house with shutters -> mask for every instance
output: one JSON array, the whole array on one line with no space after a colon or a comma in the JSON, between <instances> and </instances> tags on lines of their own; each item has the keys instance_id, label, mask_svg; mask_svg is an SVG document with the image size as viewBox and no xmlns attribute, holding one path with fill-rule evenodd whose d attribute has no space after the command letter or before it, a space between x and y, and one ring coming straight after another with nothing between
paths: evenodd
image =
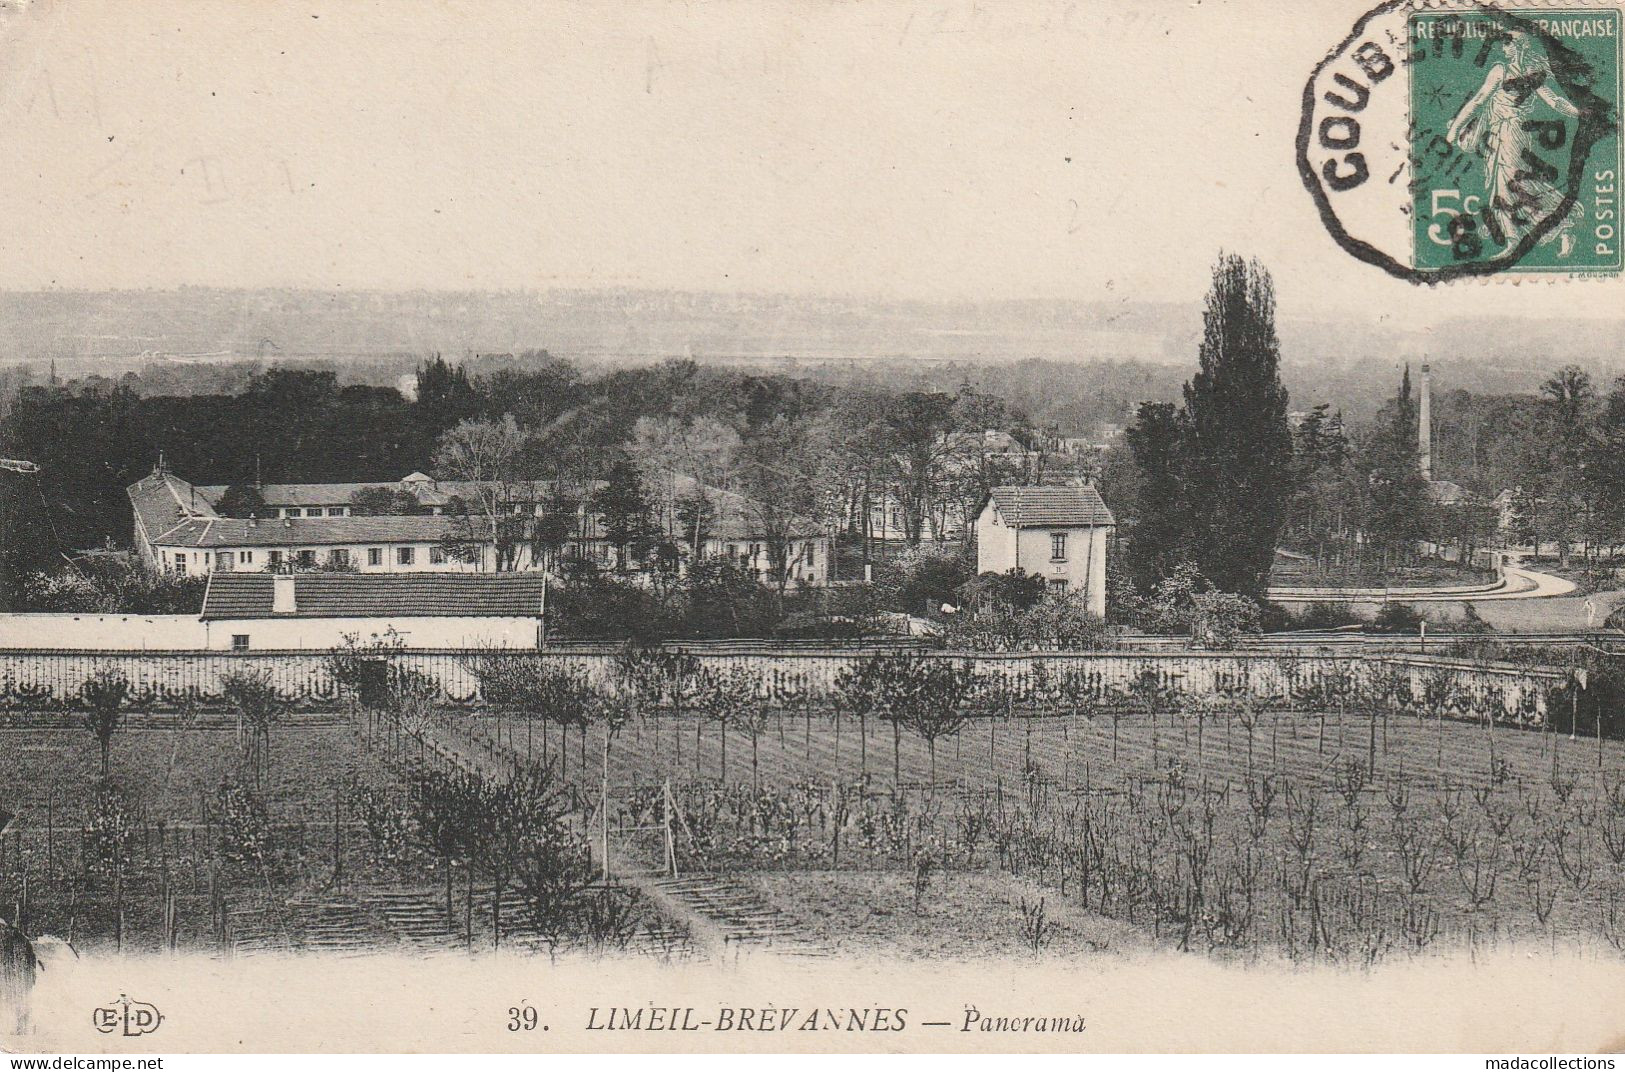
<instances>
[{"instance_id":1,"label":"house with shutters","mask_svg":"<svg viewBox=\"0 0 1625 1072\"><path fill-rule=\"evenodd\" d=\"M978 572L1004 573L1015 568L1044 578L1054 593L1081 594L1090 613L1105 617L1106 553L1116 521L1095 487L1073 483L1065 486L993 487L976 520Z\"/></svg>"}]
</instances>

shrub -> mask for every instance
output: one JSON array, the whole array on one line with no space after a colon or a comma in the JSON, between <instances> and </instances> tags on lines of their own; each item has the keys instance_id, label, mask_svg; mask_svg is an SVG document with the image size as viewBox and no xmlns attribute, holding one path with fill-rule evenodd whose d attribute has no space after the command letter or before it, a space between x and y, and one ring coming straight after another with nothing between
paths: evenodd
<instances>
[{"instance_id":1,"label":"shrub","mask_svg":"<svg viewBox=\"0 0 1625 1072\"><path fill-rule=\"evenodd\" d=\"M1386 603L1380 609L1371 623L1366 626L1367 632L1388 633L1417 632L1426 619L1416 608L1408 604L1398 603Z\"/></svg>"},{"instance_id":2,"label":"shrub","mask_svg":"<svg viewBox=\"0 0 1625 1072\"><path fill-rule=\"evenodd\" d=\"M583 638L632 639L643 643L655 643L678 632L678 620L652 589L632 579L577 571L569 580L549 590L549 631L564 636Z\"/></svg>"},{"instance_id":3,"label":"shrub","mask_svg":"<svg viewBox=\"0 0 1625 1072\"><path fill-rule=\"evenodd\" d=\"M200 612L208 578L150 572L123 557L98 556L66 571L54 574L36 573L25 578L21 587L21 610L40 612L174 614L195 614Z\"/></svg>"},{"instance_id":4,"label":"shrub","mask_svg":"<svg viewBox=\"0 0 1625 1072\"><path fill-rule=\"evenodd\" d=\"M1232 648L1241 637L1260 633L1260 611L1257 602L1240 594L1212 591L1194 595L1190 619L1190 629L1193 640L1205 647L1222 650Z\"/></svg>"},{"instance_id":5,"label":"shrub","mask_svg":"<svg viewBox=\"0 0 1625 1072\"><path fill-rule=\"evenodd\" d=\"M1043 577L1029 574L1018 566L1000 574L988 571L959 587L960 602L973 612L994 609L1004 609L1017 612L1029 610L1043 600L1047 587Z\"/></svg>"},{"instance_id":6,"label":"shrub","mask_svg":"<svg viewBox=\"0 0 1625 1072\"><path fill-rule=\"evenodd\" d=\"M776 591L758 580L754 574L729 560L721 558L708 558L692 564L680 587L684 608L680 629L684 635L698 637L753 637L770 636L779 617L779 601Z\"/></svg>"},{"instance_id":7,"label":"shrub","mask_svg":"<svg viewBox=\"0 0 1625 1072\"><path fill-rule=\"evenodd\" d=\"M241 869L259 869L269 861L271 846L271 826L265 801L259 793L223 780L217 788L215 799L218 815L218 849L221 859Z\"/></svg>"},{"instance_id":8,"label":"shrub","mask_svg":"<svg viewBox=\"0 0 1625 1072\"><path fill-rule=\"evenodd\" d=\"M1295 614L1290 616L1289 628L1300 629L1319 629L1336 628L1363 623L1363 619L1347 604L1324 601L1308 604Z\"/></svg>"},{"instance_id":9,"label":"shrub","mask_svg":"<svg viewBox=\"0 0 1625 1072\"><path fill-rule=\"evenodd\" d=\"M1050 595L1027 610L1016 610L1003 604L979 612L956 615L948 623L944 638L948 646L980 651L1067 650L1105 650L1114 646L1104 621L1087 611L1082 595Z\"/></svg>"},{"instance_id":10,"label":"shrub","mask_svg":"<svg viewBox=\"0 0 1625 1072\"><path fill-rule=\"evenodd\" d=\"M959 604L964 586L976 579L974 562L963 553L941 553L921 549L898 561L896 577L890 584L880 581L885 589L884 601L891 609L910 614L936 614L944 603Z\"/></svg>"}]
</instances>

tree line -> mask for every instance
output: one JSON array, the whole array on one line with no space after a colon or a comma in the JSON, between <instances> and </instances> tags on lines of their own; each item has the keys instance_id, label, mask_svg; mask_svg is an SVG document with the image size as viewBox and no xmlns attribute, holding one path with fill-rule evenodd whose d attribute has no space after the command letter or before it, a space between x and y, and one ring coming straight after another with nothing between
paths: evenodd
<instances>
[{"instance_id":1,"label":"tree line","mask_svg":"<svg viewBox=\"0 0 1625 1072\"><path fill-rule=\"evenodd\" d=\"M61 571L64 559L87 549L129 546L132 519L125 489L159 461L192 483L234 486L230 510L253 509L241 490L261 482L393 482L416 469L490 488L464 507L509 552L524 542L559 545L584 506L600 513L623 562L645 555L674 532L694 547L727 506L717 488L750 502L748 523L765 538L782 588L790 543L806 525L847 538L859 563L879 557L869 516L892 509L902 544L939 543L947 536L951 517L974 510L991 485L1040 479L1048 453L991 449L981 434L991 428L1037 448L1040 437L1020 411L967 385L956 393L831 386L810 379L708 367L684 359L586 376L577 365L543 355L476 373L436 356L420 363L411 400L395 388L341 383L333 370L273 366L252 375L238 391L147 395L134 382L97 379L21 386L0 426L7 453L39 463L40 474L0 477L0 535L9 597L26 575ZM557 488L556 517L522 525L498 520L501 491L521 483ZM368 502L360 513L402 505Z\"/></svg>"}]
</instances>

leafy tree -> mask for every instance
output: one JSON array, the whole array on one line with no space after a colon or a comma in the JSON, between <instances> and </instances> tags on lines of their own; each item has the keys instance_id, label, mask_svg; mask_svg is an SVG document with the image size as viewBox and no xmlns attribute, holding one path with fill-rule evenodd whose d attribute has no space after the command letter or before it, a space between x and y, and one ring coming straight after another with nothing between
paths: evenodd
<instances>
[{"instance_id":1,"label":"leafy tree","mask_svg":"<svg viewBox=\"0 0 1625 1072\"><path fill-rule=\"evenodd\" d=\"M622 569L629 568L634 557L641 557L652 544L655 531L652 524L650 504L644 492L641 479L635 466L623 460L613 464L607 473L603 487L593 496L592 505L601 518L606 538L616 548L617 564Z\"/></svg>"},{"instance_id":2,"label":"leafy tree","mask_svg":"<svg viewBox=\"0 0 1625 1072\"><path fill-rule=\"evenodd\" d=\"M742 728L751 739L753 784L758 784L757 741L765 726L766 706L761 694L761 681L758 674L746 668L732 667L709 676L698 704L708 717L719 724L721 739L721 780L726 781L727 735L730 726Z\"/></svg>"},{"instance_id":3,"label":"leafy tree","mask_svg":"<svg viewBox=\"0 0 1625 1072\"><path fill-rule=\"evenodd\" d=\"M809 426L780 416L767 423L747 441L740 460L741 488L748 497L747 511L754 530L761 535L767 551L770 575L781 599L788 584L800 539L820 534L820 526L814 516L820 505L810 465L813 447L809 439Z\"/></svg>"},{"instance_id":4,"label":"leafy tree","mask_svg":"<svg viewBox=\"0 0 1625 1072\"><path fill-rule=\"evenodd\" d=\"M379 516L424 515L431 512L411 492L403 488L379 485L360 488L351 495L351 513L356 516Z\"/></svg>"},{"instance_id":5,"label":"leafy tree","mask_svg":"<svg viewBox=\"0 0 1625 1072\"><path fill-rule=\"evenodd\" d=\"M1225 650L1235 647L1238 640L1245 635L1257 635L1260 631L1260 606L1252 600L1234 593L1214 592L1204 592L1194 595L1191 622L1192 638L1207 648Z\"/></svg>"},{"instance_id":6,"label":"leafy tree","mask_svg":"<svg viewBox=\"0 0 1625 1072\"><path fill-rule=\"evenodd\" d=\"M441 861L445 882L445 905L448 918L453 916L453 862L470 862L475 852L480 803L478 780L463 772L450 772L415 763L406 771L406 776L415 837L425 849Z\"/></svg>"},{"instance_id":7,"label":"leafy tree","mask_svg":"<svg viewBox=\"0 0 1625 1072\"><path fill-rule=\"evenodd\" d=\"M1550 508L1544 528L1557 540L1559 555L1565 566L1568 562L1571 542L1584 537L1593 511L1583 467L1593 440L1593 421L1597 407L1596 391L1588 373L1577 366L1569 365L1558 370L1540 386L1542 435L1531 443L1544 501Z\"/></svg>"},{"instance_id":8,"label":"leafy tree","mask_svg":"<svg viewBox=\"0 0 1625 1072\"><path fill-rule=\"evenodd\" d=\"M1135 509L1128 541L1128 569L1135 586L1143 592L1150 592L1178 563L1188 560L1193 529L1186 489L1190 422L1172 403L1145 402L1140 406L1135 424L1125 432L1133 467L1125 476L1133 484L1132 493Z\"/></svg>"},{"instance_id":9,"label":"leafy tree","mask_svg":"<svg viewBox=\"0 0 1625 1072\"><path fill-rule=\"evenodd\" d=\"M86 707L89 727L97 740L99 748L101 778L105 780L109 776L111 739L122 721L123 708L131 690L129 680L115 667L103 666L80 686L80 697Z\"/></svg>"},{"instance_id":10,"label":"leafy tree","mask_svg":"<svg viewBox=\"0 0 1625 1072\"><path fill-rule=\"evenodd\" d=\"M1199 372L1185 387L1185 410L1189 423L1189 448L1185 486L1195 538L1196 562L1217 588L1260 599L1264 593L1292 489L1292 443L1287 421L1287 392L1280 379L1273 282L1260 263L1229 254L1219 259L1206 303Z\"/></svg>"},{"instance_id":11,"label":"leafy tree","mask_svg":"<svg viewBox=\"0 0 1625 1072\"><path fill-rule=\"evenodd\" d=\"M261 491L255 484L230 484L222 494L215 506L216 511L226 517L239 518L262 517L267 515L267 507Z\"/></svg>"},{"instance_id":12,"label":"leafy tree","mask_svg":"<svg viewBox=\"0 0 1625 1072\"><path fill-rule=\"evenodd\" d=\"M1428 486L1420 474L1416 435L1417 417L1411 397L1408 371L1386 417L1364 441L1358 466L1365 476L1363 484L1365 525L1371 542L1381 548L1385 565L1411 558L1416 542L1426 536L1430 502Z\"/></svg>"},{"instance_id":13,"label":"leafy tree","mask_svg":"<svg viewBox=\"0 0 1625 1072\"><path fill-rule=\"evenodd\" d=\"M895 610L914 615L935 614L943 604L958 605L962 599L965 586L976 579L974 559L963 552L941 552L922 548L916 552L903 554L898 560L902 567L900 576L888 569L876 569L876 584L883 604Z\"/></svg>"},{"instance_id":14,"label":"leafy tree","mask_svg":"<svg viewBox=\"0 0 1625 1072\"><path fill-rule=\"evenodd\" d=\"M414 408L426 427L434 429L450 428L460 422L475 417L480 409L480 400L463 365L451 366L438 353L417 369Z\"/></svg>"},{"instance_id":15,"label":"leafy tree","mask_svg":"<svg viewBox=\"0 0 1625 1072\"><path fill-rule=\"evenodd\" d=\"M680 587L685 604L683 632L687 635L701 637L733 637L770 636L779 616L774 592L761 584L751 572L730 560L711 557L692 564Z\"/></svg>"}]
</instances>

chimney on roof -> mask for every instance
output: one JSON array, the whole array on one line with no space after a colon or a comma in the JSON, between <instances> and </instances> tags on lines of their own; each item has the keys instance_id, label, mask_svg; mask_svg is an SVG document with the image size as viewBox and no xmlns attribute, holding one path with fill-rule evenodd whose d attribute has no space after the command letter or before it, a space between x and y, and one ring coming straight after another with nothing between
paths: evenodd
<instances>
[{"instance_id":1,"label":"chimney on roof","mask_svg":"<svg viewBox=\"0 0 1625 1072\"><path fill-rule=\"evenodd\" d=\"M296 577L292 574L274 574L273 579L273 601L272 612L278 614L293 614L297 609L295 586Z\"/></svg>"}]
</instances>

